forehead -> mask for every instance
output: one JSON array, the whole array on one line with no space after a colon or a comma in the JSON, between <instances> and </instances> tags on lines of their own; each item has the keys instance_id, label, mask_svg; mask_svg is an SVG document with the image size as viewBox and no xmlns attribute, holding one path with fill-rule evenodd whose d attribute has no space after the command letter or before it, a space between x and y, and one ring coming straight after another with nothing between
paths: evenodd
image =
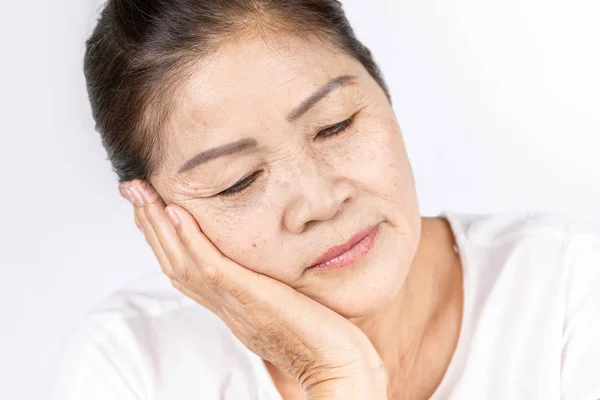
<instances>
[{"instance_id":1,"label":"forehead","mask_svg":"<svg viewBox=\"0 0 600 400\"><path fill-rule=\"evenodd\" d=\"M198 62L187 76L168 123L168 131L182 134L201 130L222 129L235 119L246 118L256 118L258 112L264 117L270 114L285 117L286 112L292 109L319 87L334 77L357 70L357 61L320 42L297 38L290 36L270 36L263 37L240 39L222 46L210 56Z\"/></svg>"},{"instance_id":2,"label":"forehead","mask_svg":"<svg viewBox=\"0 0 600 400\"><path fill-rule=\"evenodd\" d=\"M357 77L357 83L366 78L368 74L357 60L320 41L311 41L290 36L245 38L225 44L211 55L197 62L180 83L178 92L173 99L170 115L164 129L166 150L155 179L162 180L166 175L189 182L185 176L177 177L176 171L190 158L199 152L249 137L256 138L261 147L267 135L288 129L290 123L286 118L289 113L324 84L341 75L352 75ZM335 96L339 96L345 89L338 89Z\"/></svg>"}]
</instances>

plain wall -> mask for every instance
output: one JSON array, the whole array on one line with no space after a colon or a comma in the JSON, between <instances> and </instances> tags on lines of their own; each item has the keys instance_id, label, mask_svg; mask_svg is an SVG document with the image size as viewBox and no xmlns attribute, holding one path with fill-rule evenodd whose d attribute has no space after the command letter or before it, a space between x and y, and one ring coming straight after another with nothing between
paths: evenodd
<instances>
[{"instance_id":1,"label":"plain wall","mask_svg":"<svg viewBox=\"0 0 600 400\"><path fill-rule=\"evenodd\" d=\"M467 212L498 212L529 209L556 211L600 222L600 161L597 153L600 143L600 8L597 1L509 0L505 1L457 0L431 1L409 0L346 0L345 7L359 37L371 48L388 82L414 170L423 215L433 215L444 209ZM0 331L0 397L7 399L44 399L58 346L82 315L113 290L143 274L160 270L151 250L134 225L132 207L118 195L117 184L92 121L82 74L84 41L92 29L100 1L49 0L3 1L0 13L0 84L2 207L0 278L0 301L2 324Z\"/></svg>"}]
</instances>

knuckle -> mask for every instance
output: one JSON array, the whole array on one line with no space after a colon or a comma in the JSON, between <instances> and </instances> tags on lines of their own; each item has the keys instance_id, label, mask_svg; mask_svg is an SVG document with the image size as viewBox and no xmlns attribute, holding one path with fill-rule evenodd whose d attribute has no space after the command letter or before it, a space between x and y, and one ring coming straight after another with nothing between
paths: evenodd
<instances>
[{"instance_id":1,"label":"knuckle","mask_svg":"<svg viewBox=\"0 0 600 400\"><path fill-rule=\"evenodd\" d=\"M189 282L191 278L191 274L187 263L180 260L176 260L176 262L171 264L170 272L173 277L182 282Z\"/></svg>"},{"instance_id":2,"label":"knuckle","mask_svg":"<svg viewBox=\"0 0 600 400\"><path fill-rule=\"evenodd\" d=\"M215 264L211 263L206 263L202 268L203 276L207 283L211 284L215 286L220 286L223 279L222 272Z\"/></svg>"},{"instance_id":3,"label":"knuckle","mask_svg":"<svg viewBox=\"0 0 600 400\"><path fill-rule=\"evenodd\" d=\"M189 268L185 267L179 268L178 267L177 273L177 277L180 281L185 282L190 282L191 278L191 274Z\"/></svg>"},{"instance_id":4,"label":"knuckle","mask_svg":"<svg viewBox=\"0 0 600 400\"><path fill-rule=\"evenodd\" d=\"M251 307L256 304L256 299L251 295L245 291L240 289L241 288L235 288L231 290L230 290L241 306L245 308Z\"/></svg>"}]
</instances>

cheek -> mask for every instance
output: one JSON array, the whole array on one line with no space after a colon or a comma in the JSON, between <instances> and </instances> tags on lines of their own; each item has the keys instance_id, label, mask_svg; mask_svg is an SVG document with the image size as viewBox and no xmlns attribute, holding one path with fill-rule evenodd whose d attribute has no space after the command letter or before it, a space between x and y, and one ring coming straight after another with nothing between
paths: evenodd
<instances>
[{"instance_id":1,"label":"cheek","mask_svg":"<svg viewBox=\"0 0 600 400\"><path fill-rule=\"evenodd\" d=\"M268 228L278 226L276 220L272 220L276 214L263 204L259 204L250 209L241 209L237 211L234 207L228 210L218 209L211 209L200 215L194 215L208 239L218 248L221 253L241 266L256 272L271 275L268 270L269 266L268 260L273 259L278 246L272 245L279 242L271 238L274 234Z\"/></svg>"},{"instance_id":2,"label":"cheek","mask_svg":"<svg viewBox=\"0 0 600 400\"><path fill-rule=\"evenodd\" d=\"M371 194L388 200L397 201L399 196L410 195L410 191L414 190L412 182L412 172L401 134L397 124L391 123L386 124L377 121L370 126L365 126L361 136L361 140L355 142L354 146L348 149L343 168L347 176Z\"/></svg>"}]
</instances>

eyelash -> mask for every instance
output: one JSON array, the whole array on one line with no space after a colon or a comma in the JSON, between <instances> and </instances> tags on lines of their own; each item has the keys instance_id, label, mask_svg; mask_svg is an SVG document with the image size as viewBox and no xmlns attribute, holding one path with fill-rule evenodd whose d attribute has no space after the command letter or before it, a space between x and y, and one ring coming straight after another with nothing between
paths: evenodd
<instances>
[{"instance_id":1,"label":"eyelash","mask_svg":"<svg viewBox=\"0 0 600 400\"><path fill-rule=\"evenodd\" d=\"M258 177L263 171L259 171L240 181L233 186L229 188L224 191L217 194L217 196L226 197L230 197L235 195L241 192L251 185ZM346 120L323 129L318 133L317 137L328 138L338 135L343 132L351 126L354 121L355 114ZM320 135L325 132L329 133L325 137Z\"/></svg>"},{"instance_id":2,"label":"eyelash","mask_svg":"<svg viewBox=\"0 0 600 400\"><path fill-rule=\"evenodd\" d=\"M352 115L352 116L345 120L339 123L333 125L329 127L323 129L319 132L317 136L319 137L326 138L338 135L344 131L352 125L355 115ZM325 136L319 136L324 132L329 132L329 134Z\"/></svg>"}]
</instances>

